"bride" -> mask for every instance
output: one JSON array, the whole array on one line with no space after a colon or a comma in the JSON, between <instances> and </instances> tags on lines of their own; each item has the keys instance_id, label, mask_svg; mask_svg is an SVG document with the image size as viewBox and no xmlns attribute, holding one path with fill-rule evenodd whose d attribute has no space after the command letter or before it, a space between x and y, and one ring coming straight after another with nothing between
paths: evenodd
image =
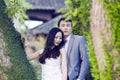
<instances>
[{"instance_id":1,"label":"bride","mask_svg":"<svg viewBox=\"0 0 120 80\"><path fill-rule=\"evenodd\" d=\"M51 29L49 33L47 38L46 43L44 50L40 50L32 54L28 55L27 56L28 60L32 60L39 57L39 62L41 63L42 73L41 78L42 76L42 80L67 80L67 70L66 59L66 55L65 51L62 47L64 46L65 41L63 33L60 29L56 28L52 28L54 29Z\"/></svg>"}]
</instances>

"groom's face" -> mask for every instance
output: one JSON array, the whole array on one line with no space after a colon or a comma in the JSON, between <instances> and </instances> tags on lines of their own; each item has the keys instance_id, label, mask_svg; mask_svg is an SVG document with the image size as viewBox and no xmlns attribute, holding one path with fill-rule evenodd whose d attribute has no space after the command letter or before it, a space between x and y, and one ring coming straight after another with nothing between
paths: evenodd
<instances>
[{"instance_id":1,"label":"groom's face","mask_svg":"<svg viewBox=\"0 0 120 80\"><path fill-rule=\"evenodd\" d=\"M63 32L65 37L68 37L72 32L72 26L71 22L63 20L62 20L59 25L59 27Z\"/></svg>"}]
</instances>

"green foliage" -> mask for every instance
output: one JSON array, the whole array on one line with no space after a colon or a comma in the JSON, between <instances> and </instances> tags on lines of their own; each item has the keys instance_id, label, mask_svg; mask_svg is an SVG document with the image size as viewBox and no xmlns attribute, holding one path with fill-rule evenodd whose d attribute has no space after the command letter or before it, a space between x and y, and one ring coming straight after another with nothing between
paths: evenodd
<instances>
[{"instance_id":1,"label":"green foliage","mask_svg":"<svg viewBox=\"0 0 120 80\"><path fill-rule=\"evenodd\" d=\"M7 6L6 11L8 15L12 20L13 18L14 17L18 17L19 20L22 24L24 21L24 19L28 19L28 16L26 14L26 10L32 7L30 6L32 5L28 4L25 0L5 0L6 6ZM16 13L16 16L15 15Z\"/></svg>"},{"instance_id":2,"label":"green foliage","mask_svg":"<svg viewBox=\"0 0 120 80\"><path fill-rule=\"evenodd\" d=\"M107 79L105 80L114 80L118 77L120 76L120 57L119 59L120 53L120 1L118 0L108 1L110 0L100 0L104 5L106 12L106 13L108 17L108 20L109 18L111 23L111 27L110 29L112 34L111 36L111 40L110 42L112 43L108 44L104 43L104 45L103 49L105 50L106 54L105 53L106 69L105 67L106 72L104 72L103 77ZM115 68L117 69L113 69L113 67L116 65L119 65Z\"/></svg>"},{"instance_id":3,"label":"green foliage","mask_svg":"<svg viewBox=\"0 0 120 80\"><path fill-rule=\"evenodd\" d=\"M105 54L104 55L105 62L104 66L104 70L102 72L101 70L100 80L113 80L113 70L112 72L113 63L112 50L112 48L111 43L105 40L102 33L101 32L102 35L101 36L103 41L102 41L104 45L102 47L104 51Z\"/></svg>"},{"instance_id":4,"label":"green foliage","mask_svg":"<svg viewBox=\"0 0 120 80\"><path fill-rule=\"evenodd\" d=\"M29 19L28 18L28 16L26 14L26 10L30 9L31 7L32 9L32 5L27 2L25 1L27 0L4 0L6 5L6 7L5 11L7 14L9 18L18 20L19 22L20 23L16 23L20 26L22 24L24 24L25 20ZM25 26L25 29L20 28L22 27L15 26L17 30L18 31L22 34L24 32L28 32L28 28L29 27Z\"/></svg>"},{"instance_id":5,"label":"green foliage","mask_svg":"<svg viewBox=\"0 0 120 80\"><path fill-rule=\"evenodd\" d=\"M12 68L7 68L0 65L0 69L3 70L6 75L7 75L8 79L9 80L36 80L36 78L34 74L32 66L30 65L26 57L23 44L21 42L21 37L19 33L17 32L13 26L12 22L8 17L6 11L5 13L6 7L4 1L5 0L0 0L0 31L3 35L3 40L4 38L5 44L6 44L4 50L5 48L4 55L6 55L10 57L11 67Z\"/></svg>"},{"instance_id":6,"label":"green foliage","mask_svg":"<svg viewBox=\"0 0 120 80\"><path fill-rule=\"evenodd\" d=\"M89 53L89 57L90 65L91 74L94 79L95 80L100 80L100 77L98 68L98 64L96 58L96 56L94 50L94 46L93 45L91 33L88 31L86 31L86 36L85 36L87 40L87 44Z\"/></svg>"},{"instance_id":7,"label":"green foliage","mask_svg":"<svg viewBox=\"0 0 120 80\"><path fill-rule=\"evenodd\" d=\"M73 23L73 33L75 34L84 35L86 37L87 41L87 46L89 53L90 68L92 75L92 76L94 79L95 80L99 80L100 77L99 74L98 66L95 54L93 45L92 40L92 39L89 27L90 17L89 13L90 9L90 0L67 0L65 1L66 5L66 8L62 9L62 10L65 14L63 15L67 17L67 19L72 19Z\"/></svg>"}]
</instances>

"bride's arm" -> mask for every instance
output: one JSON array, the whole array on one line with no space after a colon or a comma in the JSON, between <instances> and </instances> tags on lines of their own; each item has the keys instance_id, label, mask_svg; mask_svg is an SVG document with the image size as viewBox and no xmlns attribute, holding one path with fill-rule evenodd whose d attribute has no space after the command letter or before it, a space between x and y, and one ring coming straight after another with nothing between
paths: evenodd
<instances>
[{"instance_id":1,"label":"bride's arm","mask_svg":"<svg viewBox=\"0 0 120 80\"><path fill-rule=\"evenodd\" d=\"M43 50L43 49L36 52L31 54L27 54L27 59L30 60L36 59L39 58L40 54L41 54Z\"/></svg>"},{"instance_id":2,"label":"bride's arm","mask_svg":"<svg viewBox=\"0 0 120 80\"><path fill-rule=\"evenodd\" d=\"M64 49L62 49L60 50L61 56L61 63L62 73L62 77L63 79L61 80L67 80L67 68L66 57L66 53Z\"/></svg>"}]
</instances>

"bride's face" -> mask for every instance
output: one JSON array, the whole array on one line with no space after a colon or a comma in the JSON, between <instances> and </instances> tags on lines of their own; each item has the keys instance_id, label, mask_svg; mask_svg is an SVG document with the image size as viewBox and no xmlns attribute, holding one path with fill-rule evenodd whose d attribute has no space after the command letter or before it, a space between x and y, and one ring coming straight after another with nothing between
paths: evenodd
<instances>
[{"instance_id":1,"label":"bride's face","mask_svg":"<svg viewBox=\"0 0 120 80\"><path fill-rule=\"evenodd\" d=\"M61 32L57 32L54 39L54 44L55 46L59 46L59 45L62 41L62 33Z\"/></svg>"}]
</instances>

